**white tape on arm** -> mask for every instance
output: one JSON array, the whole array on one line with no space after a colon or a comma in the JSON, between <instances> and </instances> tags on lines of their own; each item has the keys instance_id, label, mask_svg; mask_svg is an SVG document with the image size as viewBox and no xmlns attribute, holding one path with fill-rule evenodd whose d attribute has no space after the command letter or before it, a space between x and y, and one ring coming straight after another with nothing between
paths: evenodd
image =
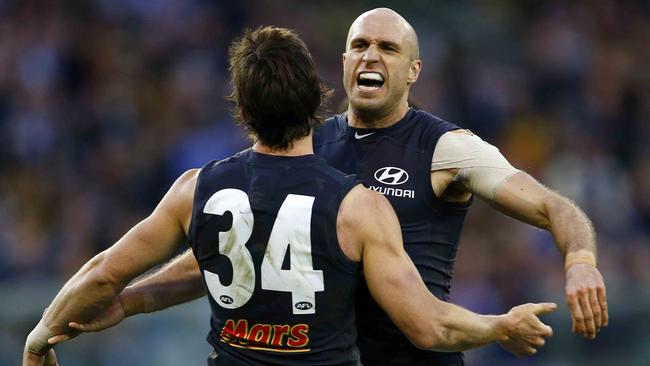
<instances>
[{"instance_id":1,"label":"white tape on arm","mask_svg":"<svg viewBox=\"0 0 650 366\"><path fill-rule=\"evenodd\" d=\"M25 349L30 352L42 355L45 351L52 347L48 342L48 339L52 337L52 334L46 325L43 318L41 319L34 329L30 333L27 338L25 345Z\"/></svg>"},{"instance_id":2,"label":"white tape on arm","mask_svg":"<svg viewBox=\"0 0 650 366\"><path fill-rule=\"evenodd\" d=\"M449 131L442 135L437 144L432 158L431 171L451 169L460 169L455 179L464 184L470 192L489 200L493 199L499 186L508 178L520 171L511 165L496 147L484 141L479 137L466 130Z\"/></svg>"}]
</instances>

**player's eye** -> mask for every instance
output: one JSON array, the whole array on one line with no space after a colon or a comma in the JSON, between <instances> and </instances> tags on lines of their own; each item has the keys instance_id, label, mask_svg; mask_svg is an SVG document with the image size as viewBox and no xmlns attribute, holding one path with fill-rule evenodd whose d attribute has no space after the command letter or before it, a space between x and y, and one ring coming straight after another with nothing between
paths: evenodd
<instances>
[{"instance_id":1,"label":"player's eye","mask_svg":"<svg viewBox=\"0 0 650 366\"><path fill-rule=\"evenodd\" d=\"M352 44L351 48L356 50L360 49L364 49L367 48L367 44L363 42L356 42Z\"/></svg>"}]
</instances>

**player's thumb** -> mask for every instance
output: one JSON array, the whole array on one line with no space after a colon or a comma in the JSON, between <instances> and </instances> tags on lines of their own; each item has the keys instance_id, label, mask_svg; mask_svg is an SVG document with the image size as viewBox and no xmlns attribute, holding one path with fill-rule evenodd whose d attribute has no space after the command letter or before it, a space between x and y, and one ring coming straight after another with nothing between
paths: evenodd
<instances>
[{"instance_id":1,"label":"player's thumb","mask_svg":"<svg viewBox=\"0 0 650 366\"><path fill-rule=\"evenodd\" d=\"M557 304L548 302L549 303L541 303L531 304L532 308L531 311L536 315L541 315L550 313L556 310L557 308Z\"/></svg>"},{"instance_id":2,"label":"player's thumb","mask_svg":"<svg viewBox=\"0 0 650 366\"><path fill-rule=\"evenodd\" d=\"M48 339L48 343L51 345L55 345L62 342L69 340L72 338L69 334L60 334L62 335L57 335L52 337Z\"/></svg>"}]
</instances>

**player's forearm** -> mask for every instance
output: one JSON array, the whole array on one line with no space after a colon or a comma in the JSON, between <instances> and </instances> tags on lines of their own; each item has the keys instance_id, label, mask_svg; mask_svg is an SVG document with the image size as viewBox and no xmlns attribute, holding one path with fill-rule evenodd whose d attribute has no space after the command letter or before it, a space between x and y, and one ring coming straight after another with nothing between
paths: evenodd
<instances>
[{"instance_id":1,"label":"player's forearm","mask_svg":"<svg viewBox=\"0 0 650 366\"><path fill-rule=\"evenodd\" d=\"M480 315L452 304L446 303L438 300L436 306L436 316L432 323L433 332L431 331L426 344L421 345L421 348L437 351L449 352L466 350L483 346L490 343L507 340L504 323L506 320L504 316Z\"/></svg>"},{"instance_id":2,"label":"player's forearm","mask_svg":"<svg viewBox=\"0 0 650 366\"><path fill-rule=\"evenodd\" d=\"M114 297L122 290L125 285L112 277L102 264L105 258L104 253L100 253L83 266L63 287L49 306L44 316L44 320L52 334L63 334L71 331L67 324L71 321L83 322L92 318L98 314L113 301Z\"/></svg>"},{"instance_id":3,"label":"player's forearm","mask_svg":"<svg viewBox=\"0 0 650 366\"><path fill-rule=\"evenodd\" d=\"M523 171L509 178L500 186L496 192L494 199L488 202L507 215L551 232L558 248L565 257L577 253L585 253L595 259L596 254L595 235L590 221L583 211L568 199L546 188Z\"/></svg>"},{"instance_id":4,"label":"player's forearm","mask_svg":"<svg viewBox=\"0 0 650 366\"><path fill-rule=\"evenodd\" d=\"M583 211L569 200L559 196L549 200L546 205L549 225L548 229L552 234L558 248L565 258L565 265L570 265L576 263L587 263L595 265L597 253L594 230L590 220Z\"/></svg>"},{"instance_id":5,"label":"player's forearm","mask_svg":"<svg viewBox=\"0 0 650 366\"><path fill-rule=\"evenodd\" d=\"M410 281L402 281L402 285L388 292L393 294L401 291L406 299L393 300L384 298L385 293L379 292L373 295L378 302L387 312L393 321L415 346L422 349L446 352L461 351L479 347L494 342L507 340L506 329L506 316L490 316L477 314L456 305L439 300L428 291L416 273L403 279ZM399 306L391 306L391 303L399 303ZM369 287L372 293L373 288L369 282ZM384 284L390 286L392 282L386 282ZM419 279L420 284L416 284Z\"/></svg>"},{"instance_id":6,"label":"player's forearm","mask_svg":"<svg viewBox=\"0 0 650 366\"><path fill-rule=\"evenodd\" d=\"M205 290L198 265L190 250L176 258L156 272L142 280L135 283L124 289L120 295L120 299L124 308L125 316L129 316L141 313L148 313L160 310L194 300L205 295Z\"/></svg>"}]
</instances>

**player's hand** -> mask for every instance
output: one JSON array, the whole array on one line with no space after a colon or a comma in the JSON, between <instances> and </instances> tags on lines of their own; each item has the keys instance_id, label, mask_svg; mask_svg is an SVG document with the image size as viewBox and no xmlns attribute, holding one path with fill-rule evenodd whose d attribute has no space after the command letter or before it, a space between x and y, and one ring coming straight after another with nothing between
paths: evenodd
<instances>
[{"instance_id":1,"label":"player's hand","mask_svg":"<svg viewBox=\"0 0 650 366\"><path fill-rule=\"evenodd\" d=\"M44 355L41 355L25 350L23 355L23 359L22 366L58 366L56 355L53 349L49 349Z\"/></svg>"},{"instance_id":2,"label":"player's hand","mask_svg":"<svg viewBox=\"0 0 650 366\"><path fill-rule=\"evenodd\" d=\"M602 276L596 267L589 264L578 263L569 267L566 273L566 294L567 302L572 318L572 331L588 339L594 339L601 327L608 325L609 319L605 286Z\"/></svg>"},{"instance_id":3,"label":"player's hand","mask_svg":"<svg viewBox=\"0 0 650 366\"><path fill-rule=\"evenodd\" d=\"M47 339L52 334L43 317L39 322L32 330L27 337L24 347L22 366L56 366L57 362L55 353L52 349L52 345L48 344Z\"/></svg>"},{"instance_id":4,"label":"player's hand","mask_svg":"<svg viewBox=\"0 0 650 366\"><path fill-rule=\"evenodd\" d=\"M508 351L519 357L532 355L536 353L538 348L542 347L545 343L545 337L551 337L553 332L551 327L541 322L537 315L549 313L556 309L557 305L553 303L541 303L537 304L528 304L520 305L511 309L505 316L507 319L506 334L509 339L499 342L502 347Z\"/></svg>"},{"instance_id":5,"label":"player's hand","mask_svg":"<svg viewBox=\"0 0 650 366\"><path fill-rule=\"evenodd\" d=\"M67 325L76 331L64 334L54 336L48 339L49 344L54 345L71 339L83 332L96 332L114 326L119 323L125 318L125 314L123 306L118 297L115 298L112 303L100 314L96 318L92 319L85 323L71 322Z\"/></svg>"}]
</instances>

